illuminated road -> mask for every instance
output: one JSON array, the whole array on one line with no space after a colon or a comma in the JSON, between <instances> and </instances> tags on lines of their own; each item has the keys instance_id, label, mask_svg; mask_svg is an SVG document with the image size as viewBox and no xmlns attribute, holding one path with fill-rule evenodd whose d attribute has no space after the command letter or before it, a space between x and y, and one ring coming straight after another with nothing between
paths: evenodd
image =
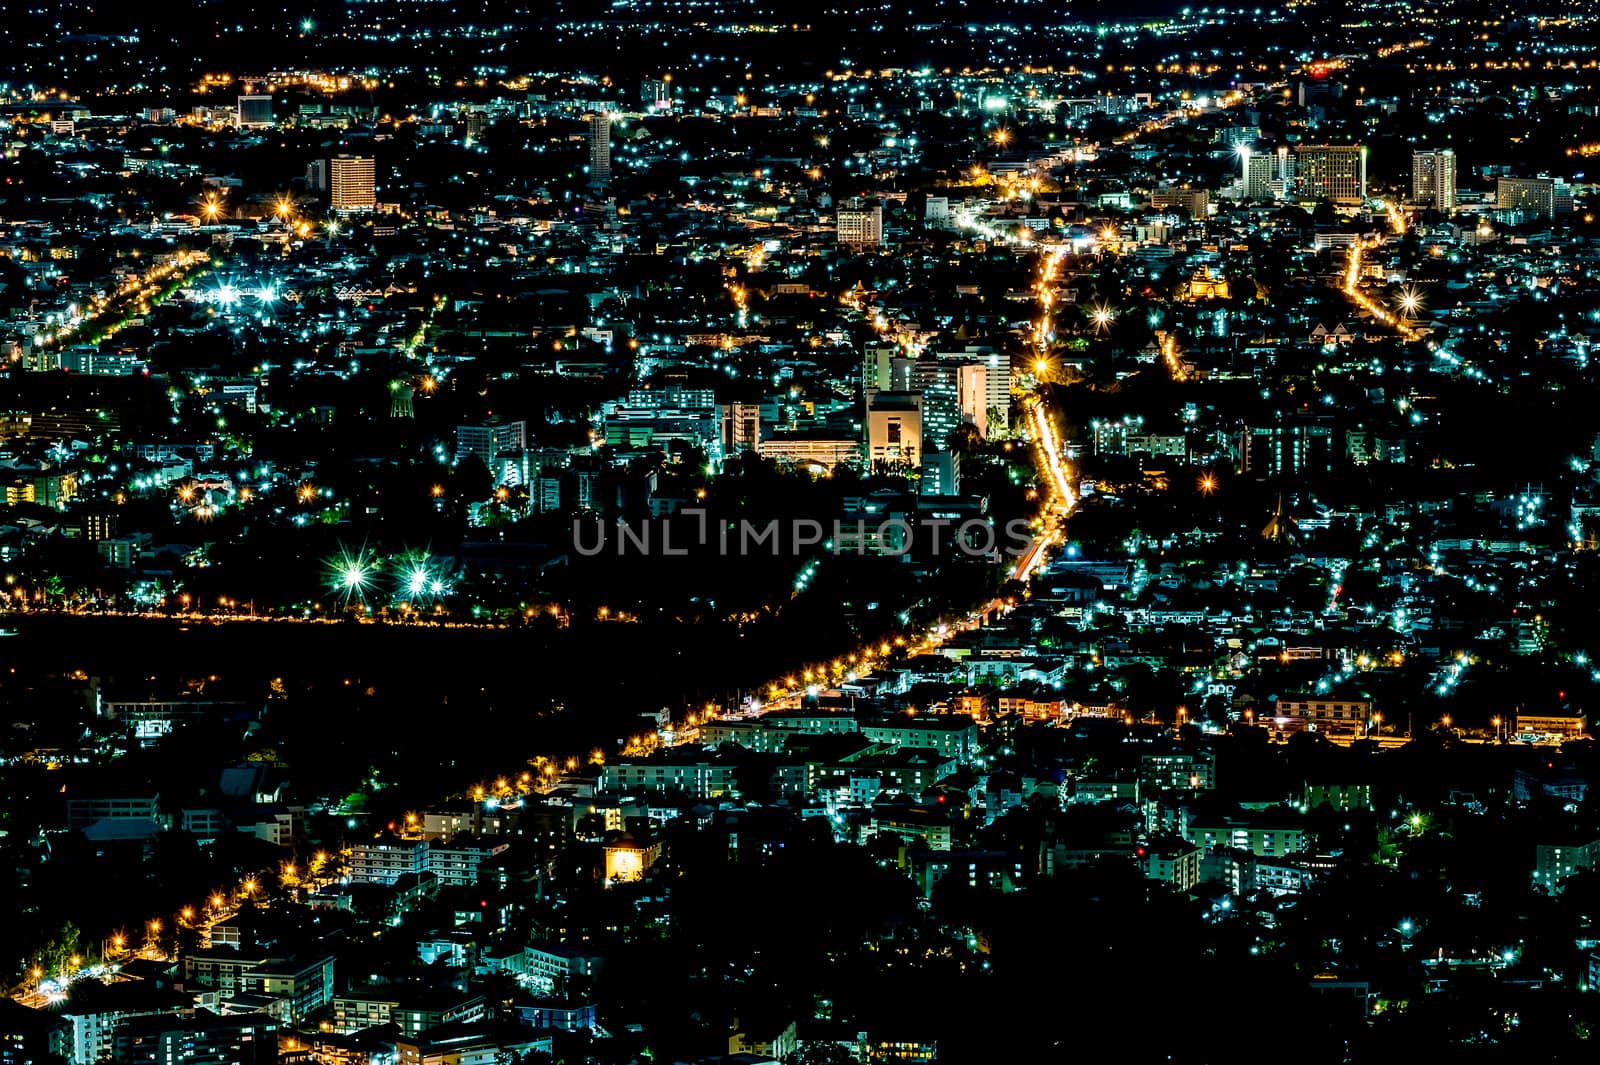
<instances>
[{"instance_id":1,"label":"illuminated road","mask_svg":"<svg viewBox=\"0 0 1600 1065\"><path fill-rule=\"evenodd\" d=\"M1047 558L1048 549L1062 540L1061 524L1078 502L1074 472L1065 459L1059 431L1049 409L1046 389L1040 387L1021 401L1030 436L1037 450L1037 457L1044 474L1046 492L1036 524L1037 531L1029 546L1019 558L1012 575L1014 580L1027 581ZM1068 249L1065 245L1054 245L1045 249L1033 288L1037 313L1030 330L1034 358L1033 371L1041 379L1047 374L1050 364L1050 350L1055 338L1052 313L1055 300L1054 284Z\"/></svg>"},{"instance_id":2,"label":"illuminated road","mask_svg":"<svg viewBox=\"0 0 1600 1065\"><path fill-rule=\"evenodd\" d=\"M1162 331L1157 334L1159 341L1160 355L1173 381L1181 383L1189 380L1192 374L1182 359L1176 337L1171 331Z\"/></svg>"},{"instance_id":3,"label":"illuminated road","mask_svg":"<svg viewBox=\"0 0 1600 1065\"><path fill-rule=\"evenodd\" d=\"M1079 503L1075 472L1064 457L1059 432L1049 409L1047 391L1041 387L1023 401L1033 441L1037 447L1049 494L1041 509L1038 532L1013 571L1013 579L1027 581L1047 558L1050 547L1063 541L1062 524ZM1054 339L1052 312L1055 298L1054 283L1068 249L1064 244L1047 245L1033 290L1038 311L1031 328L1035 375L1044 376L1050 368L1050 349ZM1174 380L1181 382L1189 378L1174 337L1170 332L1161 334L1161 355ZM1136 131L1117 138L1117 144L1128 144L1188 117L1190 112L1180 110L1167 113ZM958 224L976 231L986 239L1011 239L970 211L957 217ZM1233 93L1219 101L1223 110L1243 102L1243 94ZM1106 307L1096 317L1097 328L1104 326L1111 315ZM1391 214L1403 229L1404 219L1395 212ZM1269 88L1273 92L1282 87L1280 83Z\"/></svg>"},{"instance_id":4,"label":"illuminated road","mask_svg":"<svg viewBox=\"0 0 1600 1065\"><path fill-rule=\"evenodd\" d=\"M1035 523L1035 534L1011 571L1012 580L1028 581L1048 559L1050 549L1064 541L1063 524L1079 503L1076 472L1065 457L1061 437L1048 403L1047 389L1037 388L1021 402L1044 479L1046 495ZM773 682L767 689L768 703L756 706L753 714L798 707L806 692L843 680L851 680L870 669L876 657L886 657L892 648L886 643L881 647L868 646L856 655L819 664ZM1036 377L1046 376L1050 368L1050 351L1055 338L1053 326L1054 284L1069 247L1058 242L1042 246L1042 261L1032 289L1037 310L1029 331ZM1006 599L995 599L970 612L964 619L909 639L896 637L895 646L913 654L931 651L953 634L981 624L992 615L1005 613L1015 605ZM1026 229L1014 236L987 222L975 209L959 209L955 214L956 225L985 239L1008 242L1032 240ZM1117 140L1119 144L1130 143L1190 116L1188 111L1169 112ZM859 300L847 295L845 304L868 315L879 333L891 334L889 323ZM1162 351L1177 378L1182 367L1174 338L1168 337ZM1236 91L1219 102L1223 108L1233 107L1245 99ZM692 728L677 738L678 743L686 742L696 733ZM1276 83L1267 92L1282 90L1284 83ZM1108 316L1096 319L1097 328L1103 326Z\"/></svg>"},{"instance_id":5,"label":"illuminated road","mask_svg":"<svg viewBox=\"0 0 1600 1065\"><path fill-rule=\"evenodd\" d=\"M1343 294L1358 309L1395 332L1405 341L1420 341L1424 336L1412 326L1413 317L1422 305L1420 295L1410 288L1404 289L1397 310L1392 310L1366 294L1360 286L1363 269L1363 259L1367 250L1382 248L1386 238L1377 237L1367 241L1359 241L1351 246L1342 287ZM1407 230L1406 217L1397 204L1391 201L1384 201L1385 212L1392 236L1404 236ZM1437 348L1431 340L1428 345L1431 351Z\"/></svg>"},{"instance_id":6,"label":"illuminated road","mask_svg":"<svg viewBox=\"0 0 1600 1065\"><path fill-rule=\"evenodd\" d=\"M1030 437L1037 450L1037 458L1044 475L1045 496L1035 523L1036 532L1011 572L1013 580L1027 581L1047 559L1050 548L1062 542L1062 525L1079 502L1074 471L1066 459L1060 434L1048 405L1046 392L1042 387L1021 400ZM984 623L990 616L1005 613L1015 605L1010 599L998 598L983 604L955 623L944 624L909 641L898 637L894 644L870 645L849 656L809 667L769 685L766 705L756 707L756 714L799 707L804 693L867 673L879 658L887 657L897 647L912 655L933 650L952 635ZM1046 370L1054 334L1052 319L1055 280L1067 250L1066 245L1054 245L1045 250L1034 286L1037 313L1030 331L1036 373ZM676 743L694 742L699 735L692 726L674 738Z\"/></svg>"},{"instance_id":7,"label":"illuminated road","mask_svg":"<svg viewBox=\"0 0 1600 1065\"><path fill-rule=\"evenodd\" d=\"M39 335L36 342L41 346L62 344L79 339L92 342L108 338L122 328L129 319L147 314L191 279L194 272L210 263L209 252L186 250L176 253L169 262L150 268L140 275L125 282L114 292L104 297L94 297L78 316L56 327L53 332Z\"/></svg>"},{"instance_id":8,"label":"illuminated road","mask_svg":"<svg viewBox=\"0 0 1600 1065\"><path fill-rule=\"evenodd\" d=\"M168 949L173 931L167 920L157 916L144 923L142 944L135 946L132 938L121 932L109 933L101 942L99 957L92 957L90 951L74 956L58 972L47 972L38 967L28 970L25 981L11 992L13 1000L31 1008L42 1009L66 999L72 984L85 980L111 982L123 963L132 959L166 963L175 959L177 951ZM195 930L202 950L209 946L212 925L234 917L245 899L257 900L258 905L270 906L270 899L264 894L258 895L259 885L265 883L270 870L245 876L231 891L213 893L203 907L184 906L174 913L177 928Z\"/></svg>"},{"instance_id":9,"label":"illuminated road","mask_svg":"<svg viewBox=\"0 0 1600 1065\"><path fill-rule=\"evenodd\" d=\"M1359 285L1363 267L1363 254L1366 247L1381 247L1381 241L1375 241L1368 245L1358 242L1351 246L1343 288L1344 294L1356 307L1395 331L1403 340L1412 341L1421 339L1421 335L1403 318L1395 314L1362 291Z\"/></svg>"},{"instance_id":10,"label":"illuminated road","mask_svg":"<svg viewBox=\"0 0 1600 1065\"><path fill-rule=\"evenodd\" d=\"M353 624L433 629L506 630L512 627L509 621L475 621L439 618L412 613L383 616L355 611L309 615L281 613L260 614L237 608L218 608L215 612L205 613L190 610L164 611L141 608L122 608L106 604L96 604L92 608L70 605L35 604L21 599L8 599L0 591L0 616L51 615L71 617L133 619L191 624L230 625L237 623L263 623L301 625L342 625Z\"/></svg>"}]
</instances>

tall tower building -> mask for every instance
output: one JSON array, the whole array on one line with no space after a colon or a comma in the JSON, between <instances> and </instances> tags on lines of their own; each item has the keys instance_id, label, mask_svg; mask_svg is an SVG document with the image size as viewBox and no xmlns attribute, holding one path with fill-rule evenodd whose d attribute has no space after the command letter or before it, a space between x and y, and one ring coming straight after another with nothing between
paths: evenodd
<instances>
[{"instance_id":1,"label":"tall tower building","mask_svg":"<svg viewBox=\"0 0 1600 1065\"><path fill-rule=\"evenodd\" d=\"M946 448L950 436L962 422L957 363L927 354L914 362L911 373L911 392L921 394L921 423L924 436L924 452Z\"/></svg>"},{"instance_id":2,"label":"tall tower building","mask_svg":"<svg viewBox=\"0 0 1600 1065\"><path fill-rule=\"evenodd\" d=\"M1285 183L1285 188L1291 188L1296 174L1295 163L1295 156L1288 145L1280 145L1277 149L1277 168L1275 177Z\"/></svg>"},{"instance_id":3,"label":"tall tower building","mask_svg":"<svg viewBox=\"0 0 1600 1065\"><path fill-rule=\"evenodd\" d=\"M981 437L987 439L989 434L988 420L989 398L987 383L988 365L979 361L960 363L956 369L957 398L962 420L973 425Z\"/></svg>"},{"instance_id":4,"label":"tall tower building","mask_svg":"<svg viewBox=\"0 0 1600 1065\"><path fill-rule=\"evenodd\" d=\"M608 112L595 112L587 116L587 140L589 156L589 183L599 187L609 185L611 177L610 125L611 119Z\"/></svg>"},{"instance_id":5,"label":"tall tower building","mask_svg":"<svg viewBox=\"0 0 1600 1065\"><path fill-rule=\"evenodd\" d=\"M961 454L947 450L931 451L924 452L918 494L925 497L953 496L959 494L961 462Z\"/></svg>"},{"instance_id":6,"label":"tall tower building","mask_svg":"<svg viewBox=\"0 0 1600 1065\"><path fill-rule=\"evenodd\" d=\"M1276 170L1274 155L1255 151L1248 147L1240 149L1245 198L1252 200L1264 200L1273 198L1272 183Z\"/></svg>"},{"instance_id":7,"label":"tall tower building","mask_svg":"<svg viewBox=\"0 0 1600 1065\"><path fill-rule=\"evenodd\" d=\"M876 344L867 346L864 351L862 368L863 394L868 396L871 392L892 390L892 362L899 349L893 344Z\"/></svg>"},{"instance_id":8,"label":"tall tower building","mask_svg":"<svg viewBox=\"0 0 1600 1065\"><path fill-rule=\"evenodd\" d=\"M526 421L522 420L504 421L495 416L483 423L475 425L458 425L456 429L456 457L458 462L469 454L477 456L491 472L497 468L497 457L503 453L525 450L527 445Z\"/></svg>"},{"instance_id":9,"label":"tall tower building","mask_svg":"<svg viewBox=\"0 0 1600 1065\"><path fill-rule=\"evenodd\" d=\"M247 94L237 97L236 124L240 130L271 128L275 125L272 106L272 97L268 95Z\"/></svg>"},{"instance_id":10,"label":"tall tower building","mask_svg":"<svg viewBox=\"0 0 1600 1065\"><path fill-rule=\"evenodd\" d=\"M1009 432L1009 419L1011 395L1011 362L1009 353L999 352L988 352L980 357L985 364L985 388L987 395L987 405L985 435L992 440Z\"/></svg>"},{"instance_id":11,"label":"tall tower building","mask_svg":"<svg viewBox=\"0 0 1600 1065\"><path fill-rule=\"evenodd\" d=\"M1443 214L1452 214L1456 207L1456 162L1453 150L1445 149L1413 151L1412 166L1412 199L1415 204L1431 206Z\"/></svg>"},{"instance_id":12,"label":"tall tower building","mask_svg":"<svg viewBox=\"0 0 1600 1065\"><path fill-rule=\"evenodd\" d=\"M1367 178L1367 152L1364 147L1353 145L1304 145L1296 149L1296 166L1304 195L1313 200L1326 199L1336 204L1357 206L1366 200Z\"/></svg>"},{"instance_id":13,"label":"tall tower building","mask_svg":"<svg viewBox=\"0 0 1600 1065\"><path fill-rule=\"evenodd\" d=\"M741 450L759 450L760 444L761 411L760 404L735 402L719 406L723 451L725 455L732 455Z\"/></svg>"},{"instance_id":14,"label":"tall tower building","mask_svg":"<svg viewBox=\"0 0 1600 1065\"><path fill-rule=\"evenodd\" d=\"M414 417L413 390L410 382L405 379L396 379L390 383L391 404L390 413L391 418L410 418Z\"/></svg>"},{"instance_id":15,"label":"tall tower building","mask_svg":"<svg viewBox=\"0 0 1600 1065\"><path fill-rule=\"evenodd\" d=\"M1244 472L1257 479L1275 476L1294 476L1332 471L1334 459L1332 428L1325 424L1310 423L1286 425L1254 426L1246 429L1240 446Z\"/></svg>"},{"instance_id":16,"label":"tall tower building","mask_svg":"<svg viewBox=\"0 0 1600 1065\"><path fill-rule=\"evenodd\" d=\"M881 206L854 209L841 209L836 212L836 233L838 244L859 247L876 247L881 244L883 231Z\"/></svg>"},{"instance_id":17,"label":"tall tower building","mask_svg":"<svg viewBox=\"0 0 1600 1065\"><path fill-rule=\"evenodd\" d=\"M640 102L647 112L671 110L671 98L670 81L666 79L646 78L641 81Z\"/></svg>"},{"instance_id":18,"label":"tall tower building","mask_svg":"<svg viewBox=\"0 0 1600 1065\"><path fill-rule=\"evenodd\" d=\"M923 397L918 393L880 392L873 396L867 407L867 456L870 469L880 472L892 472L918 469L921 465L923 432L922 419Z\"/></svg>"},{"instance_id":19,"label":"tall tower building","mask_svg":"<svg viewBox=\"0 0 1600 1065\"><path fill-rule=\"evenodd\" d=\"M1503 210L1521 209L1551 219L1558 213L1557 184L1553 178L1519 178L1499 177L1497 181L1496 208Z\"/></svg>"},{"instance_id":20,"label":"tall tower building","mask_svg":"<svg viewBox=\"0 0 1600 1065\"><path fill-rule=\"evenodd\" d=\"M330 160L329 174L330 182L330 205L333 210L341 212L372 211L375 207L375 163L372 158L347 155L339 155Z\"/></svg>"}]
</instances>

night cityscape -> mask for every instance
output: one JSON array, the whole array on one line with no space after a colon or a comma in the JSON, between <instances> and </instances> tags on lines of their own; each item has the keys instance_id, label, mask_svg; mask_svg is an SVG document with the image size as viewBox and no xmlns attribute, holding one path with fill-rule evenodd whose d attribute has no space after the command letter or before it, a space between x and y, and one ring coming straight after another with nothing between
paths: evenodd
<instances>
[{"instance_id":1,"label":"night cityscape","mask_svg":"<svg viewBox=\"0 0 1600 1065\"><path fill-rule=\"evenodd\" d=\"M1267 4L998 0L340 0L126 3L19 0L0 17L0 756L0 1065L811 1065L1027 1062L1575 1062L1600 1050L1600 760L1600 364L1600 27L1600 9L1571 0L1294 0Z\"/></svg>"}]
</instances>

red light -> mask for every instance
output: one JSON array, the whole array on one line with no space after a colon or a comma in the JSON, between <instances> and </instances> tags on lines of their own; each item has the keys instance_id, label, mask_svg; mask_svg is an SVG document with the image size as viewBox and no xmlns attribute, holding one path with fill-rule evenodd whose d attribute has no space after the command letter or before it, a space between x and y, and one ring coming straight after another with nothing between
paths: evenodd
<instances>
[{"instance_id":1,"label":"red light","mask_svg":"<svg viewBox=\"0 0 1600 1065\"><path fill-rule=\"evenodd\" d=\"M480 908L487 908L487 900L480 900Z\"/></svg>"}]
</instances>

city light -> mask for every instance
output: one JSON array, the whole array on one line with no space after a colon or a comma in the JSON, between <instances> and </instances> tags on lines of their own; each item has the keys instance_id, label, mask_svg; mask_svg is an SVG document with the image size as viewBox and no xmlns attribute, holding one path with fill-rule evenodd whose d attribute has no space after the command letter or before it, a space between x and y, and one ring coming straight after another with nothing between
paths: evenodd
<instances>
[{"instance_id":1,"label":"city light","mask_svg":"<svg viewBox=\"0 0 1600 1065\"><path fill-rule=\"evenodd\" d=\"M1115 319L1116 315L1115 311L1108 306L1102 304L1091 307L1090 316L1097 334L1103 334Z\"/></svg>"},{"instance_id":2,"label":"city light","mask_svg":"<svg viewBox=\"0 0 1600 1065\"><path fill-rule=\"evenodd\" d=\"M1104 1045L1173 1061L1227 1056L1216 995L1264 1007L1275 1054L1383 1058L1380 1044L1492 1058L1582 1041L1595 988L1592 722L1599 699L1600 365L1593 14L1583 7L1310 4L1102 12L980 3L809 10L677 1L566 11L409 3L215 11L157 34L89 16L9 20L0 260L0 704L16 931L7 969L13 1057L338 1060L704 1059L1031 1060ZM1041 1006L1015 990L1080 957L1105 990L1087 1010ZM136 1014L175 980L185 1008Z\"/></svg>"},{"instance_id":3,"label":"city light","mask_svg":"<svg viewBox=\"0 0 1600 1065\"><path fill-rule=\"evenodd\" d=\"M1398 304L1407 317L1413 317L1422 305L1421 295L1412 289L1406 289L1401 294Z\"/></svg>"},{"instance_id":4,"label":"city light","mask_svg":"<svg viewBox=\"0 0 1600 1065\"><path fill-rule=\"evenodd\" d=\"M357 602L364 602L367 594L371 589L379 571L376 555L364 547L358 550L344 549L327 564L329 576L328 586L339 595L341 602L346 605Z\"/></svg>"}]
</instances>

